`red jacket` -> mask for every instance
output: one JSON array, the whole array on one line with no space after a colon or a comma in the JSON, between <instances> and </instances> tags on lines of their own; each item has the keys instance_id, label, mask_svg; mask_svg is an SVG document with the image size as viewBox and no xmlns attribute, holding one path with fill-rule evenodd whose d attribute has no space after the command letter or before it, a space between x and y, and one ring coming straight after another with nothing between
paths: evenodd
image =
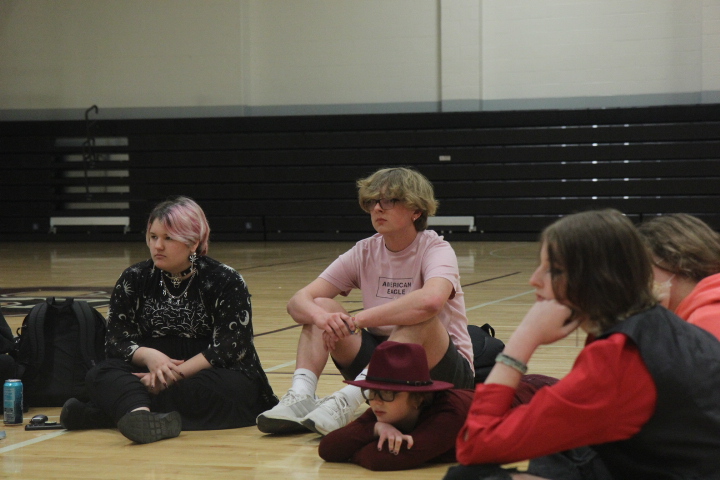
<instances>
[{"instance_id":1,"label":"red jacket","mask_svg":"<svg viewBox=\"0 0 720 480\"><path fill-rule=\"evenodd\" d=\"M626 439L635 435L654 413L657 396L656 386L634 343L625 335L619 333L589 344L581 351L572 370L555 385L539 390L528 404L512 408L514 389L500 384L478 384L466 423L459 432L456 444L457 459L464 465L487 463L507 463L534 458L578 447Z\"/></svg>"}]
</instances>

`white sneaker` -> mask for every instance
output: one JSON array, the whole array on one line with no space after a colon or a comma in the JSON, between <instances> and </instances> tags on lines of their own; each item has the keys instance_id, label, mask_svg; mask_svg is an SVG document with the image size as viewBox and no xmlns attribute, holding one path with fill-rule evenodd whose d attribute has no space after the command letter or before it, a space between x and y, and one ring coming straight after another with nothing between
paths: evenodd
<instances>
[{"instance_id":1,"label":"white sneaker","mask_svg":"<svg viewBox=\"0 0 720 480\"><path fill-rule=\"evenodd\" d=\"M328 396L317 402L317 407L305 416L301 423L307 428L323 436L350 423L354 419L355 409L350 406L346 397L339 391Z\"/></svg>"},{"instance_id":2,"label":"white sneaker","mask_svg":"<svg viewBox=\"0 0 720 480\"><path fill-rule=\"evenodd\" d=\"M317 404L317 398L309 395L301 395L290 389L281 399L279 403L271 409L260 414L257 418L257 426L260 431L264 433L289 433L307 431L307 428L302 425L301 422L305 416L315 409Z\"/></svg>"}]
</instances>

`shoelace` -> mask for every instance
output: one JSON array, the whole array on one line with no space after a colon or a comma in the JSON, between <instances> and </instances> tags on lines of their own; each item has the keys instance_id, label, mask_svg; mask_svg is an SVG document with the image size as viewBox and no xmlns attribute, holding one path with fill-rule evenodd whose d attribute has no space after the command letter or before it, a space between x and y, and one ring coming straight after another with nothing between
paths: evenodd
<instances>
[{"instance_id":1,"label":"shoelace","mask_svg":"<svg viewBox=\"0 0 720 480\"><path fill-rule=\"evenodd\" d=\"M345 409L349 408L349 404L347 400L341 395L332 395L325 398L317 408L324 408L327 410L329 410L333 417L337 418L342 414ZM330 405L333 400L334 404Z\"/></svg>"},{"instance_id":2,"label":"shoelace","mask_svg":"<svg viewBox=\"0 0 720 480\"><path fill-rule=\"evenodd\" d=\"M300 400L300 395L296 394L295 392L289 391L280 399L280 404L287 406L291 405L295 403Z\"/></svg>"}]
</instances>

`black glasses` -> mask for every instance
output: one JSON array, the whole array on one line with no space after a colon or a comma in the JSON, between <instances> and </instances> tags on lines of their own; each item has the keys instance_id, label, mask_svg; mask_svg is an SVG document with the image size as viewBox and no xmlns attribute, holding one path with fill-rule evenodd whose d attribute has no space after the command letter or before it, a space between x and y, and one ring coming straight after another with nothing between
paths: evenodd
<instances>
[{"instance_id":1,"label":"black glasses","mask_svg":"<svg viewBox=\"0 0 720 480\"><path fill-rule=\"evenodd\" d=\"M384 402L390 402L394 401L395 397L398 392L394 391L369 389L363 389L362 394L366 401L368 402L378 397Z\"/></svg>"},{"instance_id":2,"label":"black glasses","mask_svg":"<svg viewBox=\"0 0 720 480\"><path fill-rule=\"evenodd\" d=\"M381 198L383 199L370 199L363 202L364 207L368 211L372 210L376 204L380 204L380 205L383 210L387 210L392 209L395 205L401 199L392 198L394 199Z\"/></svg>"}]
</instances>

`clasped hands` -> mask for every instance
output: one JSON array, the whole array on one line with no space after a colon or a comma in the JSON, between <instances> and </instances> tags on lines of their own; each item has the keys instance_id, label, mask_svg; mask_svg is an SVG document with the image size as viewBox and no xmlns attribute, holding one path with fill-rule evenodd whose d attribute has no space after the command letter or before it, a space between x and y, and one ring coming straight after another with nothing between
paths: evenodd
<instances>
[{"instance_id":1,"label":"clasped hands","mask_svg":"<svg viewBox=\"0 0 720 480\"><path fill-rule=\"evenodd\" d=\"M314 320L314 325L323 331L323 341L327 350L331 351L335 349L336 343L342 339L359 333L360 328L355 318L346 313L336 312L323 314Z\"/></svg>"},{"instance_id":2,"label":"clasped hands","mask_svg":"<svg viewBox=\"0 0 720 480\"><path fill-rule=\"evenodd\" d=\"M149 372L134 373L140 380L150 393L156 395L170 387L186 377L177 367L185 362L181 360L172 359L163 353L157 350L149 349L144 356L145 364Z\"/></svg>"}]
</instances>

